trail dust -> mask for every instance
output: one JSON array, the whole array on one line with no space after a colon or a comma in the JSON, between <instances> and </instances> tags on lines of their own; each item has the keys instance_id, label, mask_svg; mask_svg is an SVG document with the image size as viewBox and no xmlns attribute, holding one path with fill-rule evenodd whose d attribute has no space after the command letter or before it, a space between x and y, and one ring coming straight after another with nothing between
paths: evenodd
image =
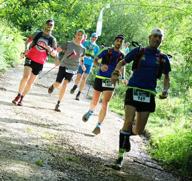
<instances>
[{"instance_id":1,"label":"trail dust","mask_svg":"<svg viewBox=\"0 0 192 181\"><path fill-rule=\"evenodd\" d=\"M38 181L63 181L68 180L97 181L114 181L175 181L179 179L167 172L146 153L146 147L142 137L136 136L131 138L132 148L130 152L126 155L124 166L121 171L116 171L104 165L114 163L118 150L119 131L124 121L117 115L109 111L106 120L102 126L100 135L95 136L91 133L96 124L100 104L91 120L85 123L81 120L82 116L88 109L90 100L86 99L87 89L79 101L75 101L75 95L70 95L69 90L74 83L69 84L64 98L61 105L61 112L59 113L53 110L57 100L58 90L55 90L52 95L47 94L47 89L55 80L57 72L57 68L50 72L45 76L37 80L31 91L24 99L22 107L16 106L11 103L12 99L16 96L19 82L23 72L23 65L8 71L0 78L0 180L5 181L21 181L25 180ZM44 68L44 73L55 65L47 63Z\"/></svg>"}]
</instances>

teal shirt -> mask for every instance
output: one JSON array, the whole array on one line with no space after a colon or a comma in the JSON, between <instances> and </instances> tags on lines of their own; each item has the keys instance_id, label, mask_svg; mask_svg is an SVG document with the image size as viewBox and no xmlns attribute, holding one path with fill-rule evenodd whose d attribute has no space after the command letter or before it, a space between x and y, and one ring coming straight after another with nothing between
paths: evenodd
<instances>
[{"instance_id":1,"label":"teal shirt","mask_svg":"<svg viewBox=\"0 0 192 181\"><path fill-rule=\"evenodd\" d=\"M96 57L100 50L98 45L95 43L93 43L89 40L88 40L84 42L83 45L84 46L86 50L85 51L84 64L89 65L93 66L91 65L93 65L94 57Z\"/></svg>"}]
</instances>

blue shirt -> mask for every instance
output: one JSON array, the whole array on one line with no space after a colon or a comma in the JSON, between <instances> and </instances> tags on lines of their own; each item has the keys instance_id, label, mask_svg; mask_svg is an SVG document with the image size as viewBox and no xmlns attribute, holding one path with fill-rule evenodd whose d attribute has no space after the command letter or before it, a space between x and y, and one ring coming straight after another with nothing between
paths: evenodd
<instances>
[{"instance_id":1,"label":"blue shirt","mask_svg":"<svg viewBox=\"0 0 192 181\"><path fill-rule=\"evenodd\" d=\"M102 72L100 68L98 72L97 75L110 78L112 73L114 70L119 61L123 59L124 57L123 53L119 51L114 51L114 49L106 49L102 51L98 56L99 59L102 59L102 63L100 64L107 64L108 66L108 70L106 72ZM108 55L109 57L109 62L106 62L107 58Z\"/></svg>"},{"instance_id":2,"label":"blue shirt","mask_svg":"<svg viewBox=\"0 0 192 181\"><path fill-rule=\"evenodd\" d=\"M157 83L157 73L159 69L160 64L158 58L160 54L160 52L157 48L156 50L149 48L145 48L144 50L144 54L141 58L139 65L139 67L134 70L132 74L130 80L129 78L128 86L131 86L146 89L155 91L155 90ZM128 63L137 59L136 57L137 57L140 50L139 48L135 48L129 53L125 56L125 62ZM171 71L171 69L169 59L166 55L162 54L162 60L163 62L164 60L162 73L167 74Z\"/></svg>"},{"instance_id":3,"label":"blue shirt","mask_svg":"<svg viewBox=\"0 0 192 181\"><path fill-rule=\"evenodd\" d=\"M99 52L99 50L100 50L98 45L95 43L93 43L89 40L88 40L84 42L83 45L86 49L85 51L84 64L89 65L91 65L92 67L93 63L94 57L96 57Z\"/></svg>"}]
</instances>

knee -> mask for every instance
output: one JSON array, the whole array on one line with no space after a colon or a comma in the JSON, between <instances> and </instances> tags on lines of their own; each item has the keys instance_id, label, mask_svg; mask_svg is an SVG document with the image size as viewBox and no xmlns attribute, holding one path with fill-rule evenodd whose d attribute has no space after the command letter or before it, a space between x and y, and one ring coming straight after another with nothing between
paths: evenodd
<instances>
[{"instance_id":1,"label":"knee","mask_svg":"<svg viewBox=\"0 0 192 181\"><path fill-rule=\"evenodd\" d=\"M22 80L27 81L29 79L29 75L24 75L22 79Z\"/></svg>"},{"instance_id":2,"label":"knee","mask_svg":"<svg viewBox=\"0 0 192 181\"><path fill-rule=\"evenodd\" d=\"M83 76L82 79L82 81L86 81L87 77L88 76Z\"/></svg>"}]
</instances>

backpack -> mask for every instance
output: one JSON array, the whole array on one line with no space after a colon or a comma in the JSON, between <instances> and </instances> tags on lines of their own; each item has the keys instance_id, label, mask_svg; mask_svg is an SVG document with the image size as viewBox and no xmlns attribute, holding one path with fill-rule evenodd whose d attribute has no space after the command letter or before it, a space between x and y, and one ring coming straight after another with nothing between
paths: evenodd
<instances>
[{"instance_id":1,"label":"backpack","mask_svg":"<svg viewBox=\"0 0 192 181\"><path fill-rule=\"evenodd\" d=\"M146 48L140 48L138 53L134 61L133 62L132 67L132 71L138 70L140 67L141 60L144 55ZM165 61L163 60L164 54L160 53L157 55L157 60L159 63L159 69L158 67L156 75L157 79L160 79L165 68Z\"/></svg>"},{"instance_id":2,"label":"backpack","mask_svg":"<svg viewBox=\"0 0 192 181\"><path fill-rule=\"evenodd\" d=\"M102 60L102 64L106 64L109 65L111 61L112 54L113 50L113 48L108 48L108 53L104 56ZM123 58L123 54L119 51L119 53L118 57L116 61L117 62Z\"/></svg>"}]
</instances>

